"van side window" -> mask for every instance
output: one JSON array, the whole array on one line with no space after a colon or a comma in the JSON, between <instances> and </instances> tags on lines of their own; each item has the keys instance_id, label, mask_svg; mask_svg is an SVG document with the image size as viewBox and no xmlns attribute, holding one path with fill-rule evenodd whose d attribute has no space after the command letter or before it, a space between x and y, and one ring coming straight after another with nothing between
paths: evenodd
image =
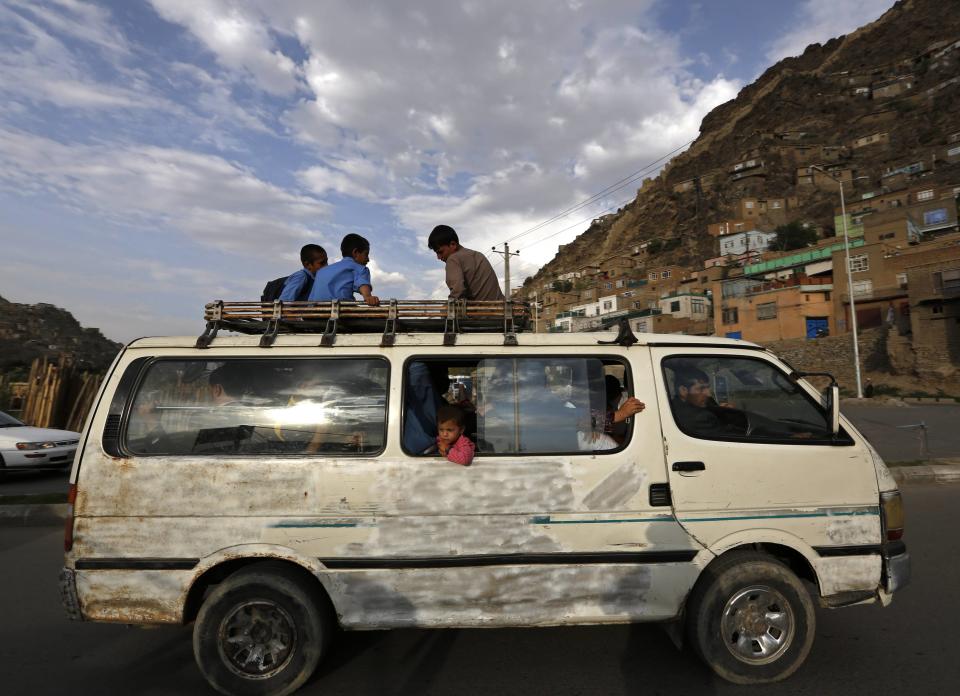
<instances>
[{"instance_id":1,"label":"van side window","mask_svg":"<svg viewBox=\"0 0 960 696\"><path fill-rule=\"evenodd\" d=\"M673 418L680 430L694 438L788 444L853 444L849 437L841 431L836 441L832 438L827 414L801 387L773 365L759 359L717 356L682 356L663 359L662 363Z\"/></svg>"},{"instance_id":2,"label":"van side window","mask_svg":"<svg viewBox=\"0 0 960 696\"><path fill-rule=\"evenodd\" d=\"M232 359L228 360L158 360L150 365L132 400L125 426L124 442L127 453L141 455L301 454L315 455L372 454L382 451L385 442L388 363L381 359Z\"/></svg>"},{"instance_id":3,"label":"van side window","mask_svg":"<svg viewBox=\"0 0 960 696\"><path fill-rule=\"evenodd\" d=\"M435 407L444 401L460 405L465 415L465 433L476 445L478 454L537 454L617 451L629 441L630 423L613 424L607 416L626 399L628 371L620 361L594 358L522 357L456 360L427 359L410 361L405 367L404 386L403 447L409 454L432 454L436 436Z\"/></svg>"}]
</instances>

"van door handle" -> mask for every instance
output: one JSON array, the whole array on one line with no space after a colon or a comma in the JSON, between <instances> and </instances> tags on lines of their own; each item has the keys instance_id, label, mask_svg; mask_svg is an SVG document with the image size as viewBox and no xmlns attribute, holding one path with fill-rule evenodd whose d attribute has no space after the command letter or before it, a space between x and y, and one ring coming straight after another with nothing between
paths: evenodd
<instances>
[{"instance_id":1,"label":"van door handle","mask_svg":"<svg viewBox=\"0 0 960 696\"><path fill-rule=\"evenodd\" d=\"M705 471L705 463L698 461L682 461L672 463L672 470L675 472L684 472Z\"/></svg>"}]
</instances>

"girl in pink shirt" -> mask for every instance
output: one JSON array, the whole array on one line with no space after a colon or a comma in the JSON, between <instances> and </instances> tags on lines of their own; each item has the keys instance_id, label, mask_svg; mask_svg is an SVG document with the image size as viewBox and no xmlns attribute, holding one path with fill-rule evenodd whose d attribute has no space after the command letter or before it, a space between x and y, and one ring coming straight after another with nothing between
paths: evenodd
<instances>
[{"instance_id":1,"label":"girl in pink shirt","mask_svg":"<svg viewBox=\"0 0 960 696\"><path fill-rule=\"evenodd\" d=\"M437 408L437 420L438 428L437 447L440 454L446 457L450 461L465 466L470 466L474 455L475 447L473 442L464 435L464 418L462 410L457 405L443 404Z\"/></svg>"}]
</instances>

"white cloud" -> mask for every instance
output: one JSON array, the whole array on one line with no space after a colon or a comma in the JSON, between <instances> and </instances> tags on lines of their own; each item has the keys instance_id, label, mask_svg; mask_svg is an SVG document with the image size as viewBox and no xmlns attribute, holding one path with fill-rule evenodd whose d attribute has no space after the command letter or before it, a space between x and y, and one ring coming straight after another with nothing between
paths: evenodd
<instances>
[{"instance_id":1,"label":"white cloud","mask_svg":"<svg viewBox=\"0 0 960 696\"><path fill-rule=\"evenodd\" d=\"M226 68L248 72L259 88L269 93L279 95L290 95L298 89L298 69L295 62L274 46L268 30L258 13L252 8L243 9L240 4L216 0L151 0L153 6L160 16L168 21L186 26L217 58Z\"/></svg>"},{"instance_id":2,"label":"white cloud","mask_svg":"<svg viewBox=\"0 0 960 696\"><path fill-rule=\"evenodd\" d=\"M832 38L848 33L875 20L895 3L891 0L846 0L842 2L835 0L805 0L798 10L793 29L773 42L766 55L771 64L786 57L801 55L808 45L815 43L823 43Z\"/></svg>"},{"instance_id":3,"label":"white cloud","mask_svg":"<svg viewBox=\"0 0 960 696\"><path fill-rule=\"evenodd\" d=\"M329 214L329 205L313 197L288 191L261 179L245 167L218 157L176 149L147 146L65 145L50 139L0 128L0 183L12 191L50 193L81 207L94 207L107 217L152 230L159 223L165 230L182 232L195 241L211 247L257 256L266 248L283 248L322 238L315 226Z\"/></svg>"}]
</instances>

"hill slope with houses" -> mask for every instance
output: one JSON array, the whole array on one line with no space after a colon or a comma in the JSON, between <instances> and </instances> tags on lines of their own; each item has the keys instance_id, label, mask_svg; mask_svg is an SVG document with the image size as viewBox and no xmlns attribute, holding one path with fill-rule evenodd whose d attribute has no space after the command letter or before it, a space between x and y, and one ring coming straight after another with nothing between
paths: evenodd
<instances>
[{"instance_id":1,"label":"hill slope with houses","mask_svg":"<svg viewBox=\"0 0 960 696\"><path fill-rule=\"evenodd\" d=\"M951 4L932 0L901 0L878 20L846 36L809 46L801 56L780 61L732 99L704 117L697 141L639 189L634 200L616 213L600 217L518 290L519 296L540 303L540 330L591 330L628 315L638 330L729 335L764 342L850 331L849 288L834 258L842 246L844 221L859 259L852 292L857 315L867 327L885 323L895 311L894 322L904 334L911 334L910 308L947 299L946 317L958 312L952 296L954 256L959 256L956 195L960 194L960 17ZM910 265L945 265L922 279L930 297L908 297L907 276ZM960 339L948 330L940 338L958 345L943 355L960 367ZM788 232L800 234L801 243L787 244ZM848 215L841 216L840 184ZM780 291L776 297L756 293Z\"/></svg>"}]
</instances>

